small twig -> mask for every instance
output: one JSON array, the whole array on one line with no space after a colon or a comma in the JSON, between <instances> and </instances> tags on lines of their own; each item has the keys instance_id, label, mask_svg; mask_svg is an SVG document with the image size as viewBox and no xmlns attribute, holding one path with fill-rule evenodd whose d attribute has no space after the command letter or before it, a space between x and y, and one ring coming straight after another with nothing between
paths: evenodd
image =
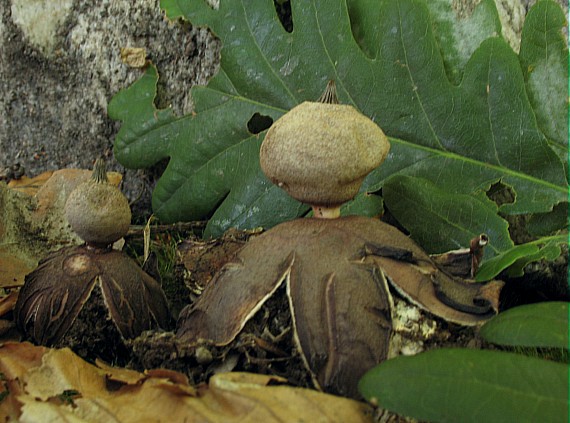
<instances>
[{"instance_id":1,"label":"small twig","mask_svg":"<svg viewBox=\"0 0 570 423\"><path fill-rule=\"evenodd\" d=\"M155 225L151 226L151 232L155 234L158 233L163 233L173 231L189 231L198 229L202 229L206 227L207 221L195 221L191 222L183 222L172 224L167 224ZM146 225L131 225L127 234L126 237L132 238L139 237L143 237L144 231Z\"/></svg>"}]
</instances>

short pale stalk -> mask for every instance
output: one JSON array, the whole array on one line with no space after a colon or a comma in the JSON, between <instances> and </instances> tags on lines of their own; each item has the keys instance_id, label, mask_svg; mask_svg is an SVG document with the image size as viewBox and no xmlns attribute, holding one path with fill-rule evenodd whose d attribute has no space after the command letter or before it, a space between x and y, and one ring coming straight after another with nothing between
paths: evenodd
<instances>
[{"instance_id":1,"label":"short pale stalk","mask_svg":"<svg viewBox=\"0 0 570 423\"><path fill-rule=\"evenodd\" d=\"M312 206L314 217L318 218L329 219L335 219L339 217L340 217L340 206L329 207L321 206Z\"/></svg>"}]
</instances>

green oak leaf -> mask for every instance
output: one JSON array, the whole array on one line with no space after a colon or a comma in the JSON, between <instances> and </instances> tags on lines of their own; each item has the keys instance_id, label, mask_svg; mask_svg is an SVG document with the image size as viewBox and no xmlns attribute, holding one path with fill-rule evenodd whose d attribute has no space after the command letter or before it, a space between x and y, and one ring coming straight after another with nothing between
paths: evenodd
<instances>
[{"instance_id":1,"label":"green oak leaf","mask_svg":"<svg viewBox=\"0 0 570 423\"><path fill-rule=\"evenodd\" d=\"M566 42L561 30L566 24L565 15L556 2L548 0L538 2L529 12L526 18L521 40L521 44L519 57L530 101L534 108L538 124L542 131L561 154L565 161L567 157L568 149L568 50Z\"/></svg>"},{"instance_id":2,"label":"green oak leaf","mask_svg":"<svg viewBox=\"0 0 570 423\"><path fill-rule=\"evenodd\" d=\"M368 401L372 400L381 407L423 421L452 422L524 422L542 421L561 422L567 420L569 403L568 396L568 365L506 352L463 349L441 349L426 352L410 357L399 357L387 361L366 373L359 383L359 390Z\"/></svg>"},{"instance_id":3,"label":"green oak leaf","mask_svg":"<svg viewBox=\"0 0 570 423\"><path fill-rule=\"evenodd\" d=\"M433 30L430 12L424 0L310 0L292 3L293 32L287 32L280 23L271 0L222 0L217 11L202 1L163 0L161 4L170 19L182 18L197 26L208 26L222 41L220 72L204 87L193 87L194 114L180 117L155 107L157 72L151 66L141 80L115 96L109 106L109 116L124 122L115 141L115 155L127 167L146 167L165 157L171 158L153 193L153 211L164 222L210 218L205 236L217 236L230 227L268 227L306 213L307 209L270 184L259 169L258 151L265 132L255 134L248 131L248 121L257 113L275 120L301 101L317 99L330 78L336 81L340 101L354 106L379 124L390 138L392 146L388 159L364 181L360 197L378 191L388 177L399 174L424 178L451 194L479 197L495 182L502 181L516 192L516 202L500 207L502 213L545 213L567 198L567 182L563 164L541 131L527 94L519 59L501 37L471 40L467 47L448 46L458 38L440 26L437 38ZM459 86L448 79L449 71L455 80L462 74ZM484 33L497 26L494 16ZM432 226L433 232L445 232L445 227ZM366 199L366 214L375 215Z\"/></svg>"},{"instance_id":4,"label":"green oak leaf","mask_svg":"<svg viewBox=\"0 0 570 423\"><path fill-rule=\"evenodd\" d=\"M484 197L478 198L471 195L449 193L430 181L425 179L400 174L387 180L383 188L383 195L386 206L405 228L409 228L412 237L430 253L440 253L469 246L470 240L482 233L488 234L490 241L485 250L488 257L512 248L513 244L509 236L508 223L497 215L497 206L491 201ZM444 232L434 231L433 227L446 227Z\"/></svg>"},{"instance_id":5,"label":"green oak leaf","mask_svg":"<svg viewBox=\"0 0 570 423\"><path fill-rule=\"evenodd\" d=\"M208 228L212 234L220 234L230 226L245 226L252 221L256 222L252 226L273 226L275 222L285 220L292 215L299 215L308 208L288 197L286 193L261 176L258 157L261 138L248 132L246 124L242 127L237 123L231 126L222 122L227 118L223 110L231 111L237 119L240 112L244 123L256 112L265 111L255 106L235 108L235 99L210 88L198 87L194 91L196 114L177 118L168 110L156 110L152 102L156 93L157 73L155 67L149 67L144 77L127 89L116 95L109 106L109 112L114 118L123 119L124 114L132 114L121 127L121 132L115 141L116 158L127 167L147 167L166 157L172 157L153 194L153 209L157 216L166 222L210 217ZM232 146L226 145L226 139L236 140ZM190 170L192 178L187 177Z\"/></svg>"},{"instance_id":6,"label":"green oak leaf","mask_svg":"<svg viewBox=\"0 0 570 423\"><path fill-rule=\"evenodd\" d=\"M494 317L482 326L479 334L486 340L496 344L512 346L541 347L547 347L569 349L569 315L568 302L543 302L535 304L524 305L507 310Z\"/></svg>"},{"instance_id":7,"label":"green oak leaf","mask_svg":"<svg viewBox=\"0 0 570 423\"><path fill-rule=\"evenodd\" d=\"M456 3L454 8L449 8L449 0L430 0L427 4L434 23L433 25L434 33L440 47L448 77L455 84L460 84L464 68L473 53L485 39L501 34L501 23L494 0L484 0L477 4L473 10L461 10L461 6L467 9L469 3Z\"/></svg>"}]
</instances>

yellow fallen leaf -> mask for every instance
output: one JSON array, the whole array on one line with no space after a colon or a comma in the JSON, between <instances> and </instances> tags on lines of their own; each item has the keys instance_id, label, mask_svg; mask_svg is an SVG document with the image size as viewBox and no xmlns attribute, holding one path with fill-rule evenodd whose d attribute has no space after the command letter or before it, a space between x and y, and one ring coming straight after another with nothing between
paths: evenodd
<instances>
[{"instance_id":1,"label":"yellow fallen leaf","mask_svg":"<svg viewBox=\"0 0 570 423\"><path fill-rule=\"evenodd\" d=\"M196 389L188 385L185 375L169 370L151 370L143 374L104 365L100 368L83 361L68 349L43 349L41 364L19 375L25 389L16 397L22 404L20 422L50 421L79 422L171 422L175 421L196 422L278 422L299 421L322 422L372 422L372 409L363 403L310 390L275 384L283 383L283 378L245 373L224 373L213 376L208 385L201 385ZM17 361L18 344L13 344L9 349L0 348L0 368L9 362ZM66 391L78 391L69 403L58 400L59 396ZM109 386L110 379L120 383Z\"/></svg>"},{"instance_id":2,"label":"yellow fallen leaf","mask_svg":"<svg viewBox=\"0 0 570 423\"><path fill-rule=\"evenodd\" d=\"M29 370L23 378L26 384L26 392L30 395L42 401L46 401L50 398L55 397L66 391L72 390L77 391L84 397L93 397L108 393L105 383L105 379L106 371L96 367L88 363L75 354L68 348L62 349L50 349L43 355L41 366Z\"/></svg>"},{"instance_id":3,"label":"yellow fallen leaf","mask_svg":"<svg viewBox=\"0 0 570 423\"><path fill-rule=\"evenodd\" d=\"M45 402L41 402L34 399L31 397L27 396L21 398L23 406L23 411L18 420L21 423L36 423L40 422L45 423L93 423L98 420L89 420L79 417L74 413L71 405L65 406L61 406L60 404ZM107 422L114 422L114 420L107 420Z\"/></svg>"},{"instance_id":4,"label":"yellow fallen leaf","mask_svg":"<svg viewBox=\"0 0 570 423\"><path fill-rule=\"evenodd\" d=\"M108 380L109 380L123 384L134 385L139 383L147 377L139 372L129 369L111 366L97 358L96 363L97 367L104 371Z\"/></svg>"},{"instance_id":5,"label":"yellow fallen leaf","mask_svg":"<svg viewBox=\"0 0 570 423\"><path fill-rule=\"evenodd\" d=\"M0 345L0 371L4 376L5 380L21 380L24 375L31 369L40 365L43 355L50 349L40 346L36 346L28 342L7 342Z\"/></svg>"},{"instance_id":6,"label":"yellow fallen leaf","mask_svg":"<svg viewBox=\"0 0 570 423\"><path fill-rule=\"evenodd\" d=\"M4 344L0 345L0 372L3 376L2 380L1 389L3 399L0 403L0 421L17 421L21 412L21 403L17 397L24 393L22 378L30 368L36 367L41 364L41 359L47 348L34 346L29 343L17 343L9 342Z\"/></svg>"},{"instance_id":7,"label":"yellow fallen leaf","mask_svg":"<svg viewBox=\"0 0 570 423\"><path fill-rule=\"evenodd\" d=\"M35 212L36 218L43 217L48 215L55 214L63 216L63 211L65 203L71 191L81 183L86 181L92 176L92 171L79 169L62 169L54 172L51 176L38 190L35 195L38 202L38 206ZM121 182L122 174L115 172L108 172L107 175L110 183L116 186Z\"/></svg>"},{"instance_id":8,"label":"yellow fallen leaf","mask_svg":"<svg viewBox=\"0 0 570 423\"><path fill-rule=\"evenodd\" d=\"M39 189L52 175L54 171L47 171L37 176L32 178L25 176L19 179L13 179L8 183L8 187L12 189L16 190L31 196L35 195Z\"/></svg>"},{"instance_id":9,"label":"yellow fallen leaf","mask_svg":"<svg viewBox=\"0 0 570 423\"><path fill-rule=\"evenodd\" d=\"M36 195L40 189L55 173L57 178L64 174L66 178L70 180L75 179L83 181L89 177L92 171L88 170L72 169L63 169L56 171L46 171L32 178L25 176L19 179L13 179L8 182L7 186L12 189L26 194L32 196ZM120 183L122 176L120 173L114 172L108 172L109 182L116 186Z\"/></svg>"},{"instance_id":10,"label":"yellow fallen leaf","mask_svg":"<svg viewBox=\"0 0 570 423\"><path fill-rule=\"evenodd\" d=\"M268 386L275 378L270 376L246 373L224 373L212 377L209 384L209 395L205 395L202 399L204 403L209 402L213 405L212 410L219 404L230 403L235 409L239 403L242 412L233 414L235 421L245 422L274 421L284 422L288 421L333 422L372 422L372 409L365 404L353 400L322 393L312 390L287 386Z\"/></svg>"}]
</instances>

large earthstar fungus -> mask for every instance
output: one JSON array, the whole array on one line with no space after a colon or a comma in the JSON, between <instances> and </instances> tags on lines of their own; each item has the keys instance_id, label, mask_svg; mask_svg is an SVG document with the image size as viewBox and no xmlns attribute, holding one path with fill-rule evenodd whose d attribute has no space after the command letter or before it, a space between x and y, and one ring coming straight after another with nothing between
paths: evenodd
<instances>
[{"instance_id":1,"label":"large earthstar fungus","mask_svg":"<svg viewBox=\"0 0 570 423\"><path fill-rule=\"evenodd\" d=\"M217 274L197 300L182 311L179 317L177 335L187 343L211 342L216 345L227 345L235 339L247 322L280 287L285 286L292 320L294 343L316 387L325 391L358 398L357 382L366 371L387 358L392 330L392 299L388 283L416 305L445 320L463 325L475 325L495 315L499 289L484 289L485 285L467 283L439 269L433 260L409 238L395 228L377 219L355 216L339 217L340 205L356 195L365 176L384 161L389 151L389 141L378 126L351 106L337 104L334 83L330 83L319 102L303 102L277 120L268 131L261 147L260 160L262 169L269 179L296 199L313 207L313 217L285 222L250 240Z\"/></svg>"}]
</instances>

